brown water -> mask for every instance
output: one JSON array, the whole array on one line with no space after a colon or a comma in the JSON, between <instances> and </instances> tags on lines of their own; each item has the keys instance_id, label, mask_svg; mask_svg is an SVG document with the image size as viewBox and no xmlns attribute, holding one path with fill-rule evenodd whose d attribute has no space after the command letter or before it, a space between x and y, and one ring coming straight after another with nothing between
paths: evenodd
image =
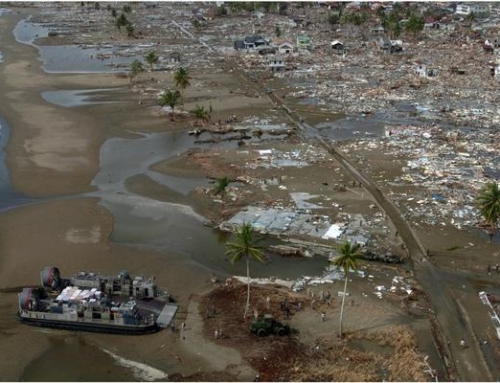
<instances>
[{"instance_id":1,"label":"brown water","mask_svg":"<svg viewBox=\"0 0 500 383\"><path fill-rule=\"evenodd\" d=\"M50 381L59 382L82 381L140 381L140 378L134 376L133 371L129 368L118 365L113 357L95 347L88 344L77 336L71 335L64 337L51 338L52 347L43 355L29 364L20 378L21 381Z\"/></svg>"}]
</instances>

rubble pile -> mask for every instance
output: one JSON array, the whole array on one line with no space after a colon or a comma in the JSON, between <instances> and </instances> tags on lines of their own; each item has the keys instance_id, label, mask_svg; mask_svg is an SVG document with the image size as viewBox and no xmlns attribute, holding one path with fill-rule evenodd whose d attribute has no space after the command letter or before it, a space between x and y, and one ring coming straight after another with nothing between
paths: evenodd
<instances>
[{"instance_id":1,"label":"rubble pile","mask_svg":"<svg viewBox=\"0 0 500 383\"><path fill-rule=\"evenodd\" d=\"M343 151L347 153L360 148L367 151L383 151L386 156L403 162L400 175L392 179L385 178L382 185L401 190L392 190L391 197L396 204L406 208L405 217L417 223L425 223L431 225L452 225L458 228L475 226L480 219L480 214L475 205L475 198L482 187L500 174L500 159L497 154L500 149L500 132L485 130L455 129L450 130L435 126L427 127L402 126L395 128L387 128L385 137L379 140L364 140L344 145ZM415 187L412 192L400 191L409 185Z\"/></svg>"}]
</instances>

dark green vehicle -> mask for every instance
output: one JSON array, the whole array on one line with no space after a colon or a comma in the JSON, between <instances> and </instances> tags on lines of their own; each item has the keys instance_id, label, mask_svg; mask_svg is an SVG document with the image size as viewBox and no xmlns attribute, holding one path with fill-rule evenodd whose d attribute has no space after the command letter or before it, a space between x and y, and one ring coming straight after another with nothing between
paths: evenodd
<instances>
[{"instance_id":1,"label":"dark green vehicle","mask_svg":"<svg viewBox=\"0 0 500 383\"><path fill-rule=\"evenodd\" d=\"M254 319L250 326L250 330L252 333L261 337L267 336L271 334L282 336L290 334L290 327L277 321L273 319L272 315L266 313L263 317Z\"/></svg>"}]
</instances>

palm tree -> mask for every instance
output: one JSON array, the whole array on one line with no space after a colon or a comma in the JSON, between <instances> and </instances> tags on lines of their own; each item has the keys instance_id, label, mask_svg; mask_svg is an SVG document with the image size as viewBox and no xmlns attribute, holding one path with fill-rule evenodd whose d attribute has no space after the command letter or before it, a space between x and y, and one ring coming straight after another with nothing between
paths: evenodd
<instances>
[{"instance_id":1,"label":"palm tree","mask_svg":"<svg viewBox=\"0 0 500 383\"><path fill-rule=\"evenodd\" d=\"M150 65L151 69L152 71L153 69L153 65L157 63L159 59L157 55L153 52L149 52L145 57L146 62Z\"/></svg>"},{"instance_id":2,"label":"palm tree","mask_svg":"<svg viewBox=\"0 0 500 383\"><path fill-rule=\"evenodd\" d=\"M130 80L132 83L132 80L136 78L139 73L143 71L143 69L142 62L141 62L138 60L134 60L131 64Z\"/></svg>"},{"instance_id":3,"label":"palm tree","mask_svg":"<svg viewBox=\"0 0 500 383\"><path fill-rule=\"evenodd\" d=\"M174 118L174 110L175 106L177 106L180 96L180 92L177 90L169 90L163 92L158 100L158 104L163 107L164 106L168 105L171 109L171 119L173 122Z\"/></svg>"},{"instance_id":4,"label":"palm tree","mask_svg":"<svg viewBox=\"0 0 500 383\"><path fill-rule=\"evenodd\" d=\"M474 12L472 12L468 14L465 19L469 24L471 24L476 20L476 16L475 16Z\"/></svg>"},{"instance_id":5,"label":"palm tree","mask_svg":"<svg viewBox=\"0 0 500 383\"><path fill-rule=\"evenodd\" d=\"M277 38L280 38L281 34L281 30L279 26L276 26L275 29L275 34Z\"/></svg>"},{"instance_id":6,"label":"palm tree","mask_svg":"<svg viewBox=\"0 0 500 383\"><path fill-rule=\"evenodd\" d=\"M412 14L408 21L406 25L406 31L410 33L415 37L416 36L423 30L425 22L424 21L423 17L419 17L414 14Z\"/></svg>"},{"instance_id":7,"label":"palm tree","mask_svg":"<svg viewBox=\"0 0 500 383\"><path fill-rule=\"evenodd\" d=\"M192 22L192 24L198 34L201 29L201 23L196 19L195 18Z\"/></svg>"},{"instance_id":8,"label":"palm tree","mask_svg":"<svg viewBox=\"0 0 500 383\"><path fill-rule=\"evenodd\" d=\"M500 190L498 182L490 182L484 186L481 190L479 195L476 200L477 206L486 222L493 226L493 225L497 225L500 221Z\"/></svg>"},{"instance_id":9,"label":"palm tree","mask_svg":"<svg viewBox=\"0 0 500 383\"><path fill-rule=\"evenodd\" d=\"M121 14L116 20L116 25L119 30L121 30L121 27L129 24L129 22L124 14Z\"/></svg>"},{"instance_id":10,"label":"palm tree","mask_svg":"<svg viewBox=\"0 0 500 383\"><path fill-rule=\"evenodd\" d=\"M220 193L223 197L225 195L226 189L229 184L230 183L228 178L227 177L217 178L216 184L214 190L216 195Z\"/></svg>"},{"instance_id":11,"label":"palm tree","mask_svg":"<svg viewBox=\"0 0 500 383\"><path fill-rule=\"evenodd\" d=\"M202 106L198 106L197 104L196 108L190 111L194 116L197 120L201 121L202 125L204 125L204 123L208 121L209 117L209 112Z\"/></svg>"},{"instance_id":12,"label":"palm tree","mask_svg":"<svg viewBox=\"0 0 500 383\"><path fill-rule=\"evenodd\" d=\"M334 265L343 269L345 274L345 282L341 308L340 319L339 336L342 337L342 327L343 313L346 293L349 270L351 269L356 270L357 268L357 262L361 255L360 250L360 244L357 243L353 245L348 241L344 241L337 249L339 256L332 261Z\"/></svg>"},{"instance_id":13,"label":"palm tree","mask_svg":"<svg viewBox=\"0 0 500 383\"><path fill-rule=\"evenodd\" d=\"M133 25L130 23L129 22L126 26L127 35L128 37L132 37L135 29Z\"/></svg>"},{"instance_id":14,"label":"palm tree","mask_svg":"<svg viewBox=\"0 0 500 383\"><path fill-rule=\"evenodd\" d=\"M177 105L180 97L180 92L177 90L173 91L169 90L162 93L158 101L159 105L163 106L168 105L171 109L171 121L174 121L174 109L176 105Z\"/></svg>"},{"instance_id":15,"label":"palm tree","mask_svg":"<svg viewBox=\"0 0 500 383\"><path fill-rule=\"evenodd\" d=\"M183 67L179 67L179 69L175 72L174 77L174 79L176 83L176 87L179 87L181 90L181 98L183 101L183 93L185 89L189 86L190 86L190 82L189 81L191 78L189 74L188 70Z\"/></svg>"},{"instance_id":16,"label":"palm tree","mask_svg":"<svg viewBox=\"0 0 500 383\"><path fill-rule=\"evenodd\" d=\"M249 308L250 300L250 280L249 263L251 259L261 262L265 262L264 254L258 244L263 238L257 239L254 234L253 227L248 223L244 223L239 230L235 230L234 234L236 238L236 242L228 242L226 245L226 255L231 256L231 263L237 262L243 258L245 258L247 275L247 298L243 318L245 319Z\"/></svg>"}]
</instances>

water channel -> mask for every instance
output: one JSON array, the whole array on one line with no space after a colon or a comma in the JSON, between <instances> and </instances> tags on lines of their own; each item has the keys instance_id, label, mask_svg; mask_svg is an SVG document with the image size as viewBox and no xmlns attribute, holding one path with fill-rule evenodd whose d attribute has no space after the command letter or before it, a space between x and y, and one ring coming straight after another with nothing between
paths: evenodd
<instances>
[{"instance_id":1,"label":"water channel","mask_svg":"<svg viewBox=\"0 0 500 383\"><path fill-rule=\"evenodd\" d=\"M102 205L112 213L114 218L114 228L111 239L118 243L152 246L182 255L202 266L214 271L229 275L245 273L244 264L232 265L223 255L225 251L225 244L217 230L204 226L205 219L193 211L189 206L159 201L132 193L126 187L127 180L136 175L143 175L166 188L186 196L197 186L208 186L208 179L191 179L163 175L149 169L150 166L160 161L174 157L194 146L194 138L185 132L164 132L166 133L144 134L135 139L109 138L100 149L100 169L91 184L97 187L97 191L80 195L100 197ZM24 20L19 22L13 32L17 41L37 47L42 57L45 51L50 53L51 61L43 60L43 68L46 72L57 73L84 73L101 69L100 73L108 71L100 60L91 60L85 50L75 46L66 46L51 47L34 45L35 38L47 35L47 28ZM270 255L268 264L257 264L252 267L252 276L257 277L266 277L272 275L277 277L294 279L304 275L321 275L328 264L326 259L318 257L308 259L286 258ZM75 107L92 104L100 104L99 95L106 92L109 100L109 89L70 90L48 91L42 93L42 97L48 102L65 107ZM237 146L237 142L223 142L224 147ZM72 57L71 61L59 60L60 57ZM93 66L95 62L101 62L100 68Z\"/></svg>"}]
</instances>

